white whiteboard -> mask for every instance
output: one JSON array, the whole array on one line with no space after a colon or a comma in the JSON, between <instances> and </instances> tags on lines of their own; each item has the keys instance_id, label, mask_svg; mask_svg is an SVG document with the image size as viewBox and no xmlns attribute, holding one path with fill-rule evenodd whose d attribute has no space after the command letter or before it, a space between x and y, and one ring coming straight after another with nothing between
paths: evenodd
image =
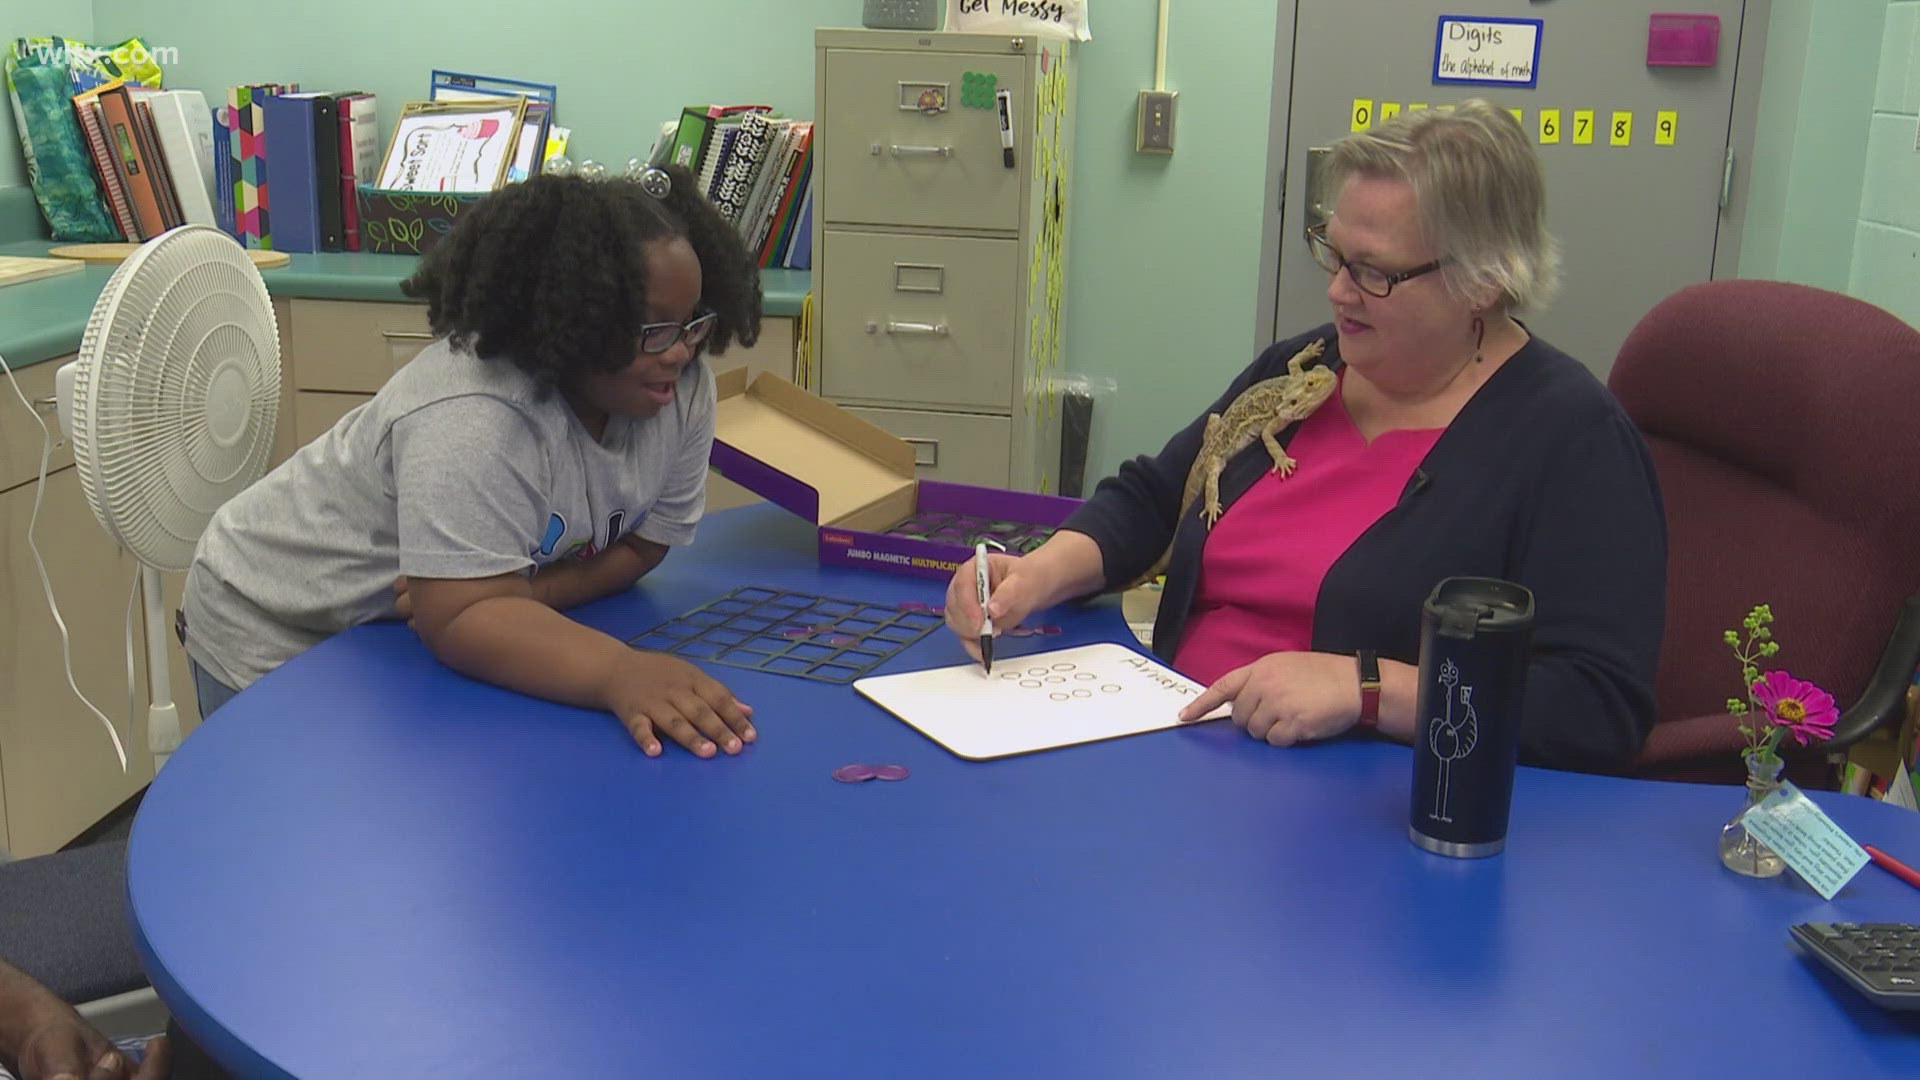
<instances>
[{"instance_id":1,"label":"white whiteboard","mask_svg":"<svg viewBox=\"0 0 1920 1080\"><path fill-rule=\"evenodd\" d=\"M965 760L985 760L1181 726L1176 714L1206 689L1153 659L1119 644L1104 643L997 660L991 676L977 663L855 680L855 690ZM1224 705L1205 717L1210 720L1230 714L1230 706Z\"/></svg>"}]
</instances>

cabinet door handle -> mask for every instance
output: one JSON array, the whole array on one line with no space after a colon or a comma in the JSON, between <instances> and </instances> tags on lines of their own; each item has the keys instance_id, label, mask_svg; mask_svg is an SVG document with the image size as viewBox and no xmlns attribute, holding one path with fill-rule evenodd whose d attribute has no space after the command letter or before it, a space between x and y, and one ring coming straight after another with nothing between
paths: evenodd
<instances>
[{"instance_id":1,"label":"cabinet door handle","mask_svg":"<svg viewBox=\"0 0 1920 1080\"><path fill-rule=\"evenodd\" d=\"M902 441L914 447L915 463L920 466L933 467L938 467L939 445L939 440L934 438L907 436L900 436ZM924 459L920 452L922 447L927 448L928 453Z\"/></svg>"},{"instance_id":2,"label":"cabinet door handle","mask_svg":"<svg viewBox=\"0 0 1920 1080\"><path fill-rule=\"evenodd\" d=\"M388 341L406 341L431 342L436 338L432 332L382 330L381 335Z\"/></svg>"},{"instance_id":3,"label":"cabinet door handle","mask_svg":"<svg viewBox=\"0 0 1920 1080\"><path fill-rule=\"evenodd\" d=\"M918 157L923 156L952 157L953 148L949 146L925 146L890 144L888 149L892 157ZM877 156L881 153L882 147L880 143L870 143L870 154Z\"/></svg>"},{"instance_id":4,"label":"cabinet door handle","mask_svg":"<svg viewBox=\"0 0 1920 1080\"><path fill-rule=\"evenodd\" d=\"M884 324L884 331L889 334L924 335L947 336L949 327L944 322L932 323L902 322L890 320ZM881 324L870 320L866 325L868 333L878 333L882 328Z\"/></svg>"}]
</instances>

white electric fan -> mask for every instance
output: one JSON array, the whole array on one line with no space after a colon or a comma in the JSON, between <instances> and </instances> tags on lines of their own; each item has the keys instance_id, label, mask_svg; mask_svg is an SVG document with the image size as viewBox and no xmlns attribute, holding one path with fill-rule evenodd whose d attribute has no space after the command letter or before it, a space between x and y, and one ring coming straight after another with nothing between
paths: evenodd
<instances>
[{"instance_id":1,"label":"white electric fan","mask_svg":"<svg viewBox=\"0 0 1920 1080\"><path fill-rule=\"evenodd\" d=\"M216 509L262 475L271 450L281 389L279 339L269 295L248 254L227 234L207 226L186 224L144 243L116 269L92 310L77 358L57 371L58 414L71 443L85 498L104 529L140 561L149 677L148 743L157 771L182 741L167 661L165 615L159 574L187 570L199 537Z\"/></svg>"}]
</instances>

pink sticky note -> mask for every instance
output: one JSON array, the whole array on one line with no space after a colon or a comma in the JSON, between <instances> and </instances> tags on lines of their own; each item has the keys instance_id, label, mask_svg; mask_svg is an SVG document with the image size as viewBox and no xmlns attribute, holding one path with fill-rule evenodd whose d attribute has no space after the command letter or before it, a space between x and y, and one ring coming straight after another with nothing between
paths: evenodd
<instances>
[{"instance_id":1,"label":"pink sticky note","mask_svg":"<svg viewBox=\"0 0 1920 1080\"><path fill-rule=\"evenodd\" d=\"M1657 14L1649 15L1649 24L1646 62L1648 66L1674 66L1713 67L1717 62L1721 23L1719 16L1704 14Z\"/></svg>"}]
</instances>

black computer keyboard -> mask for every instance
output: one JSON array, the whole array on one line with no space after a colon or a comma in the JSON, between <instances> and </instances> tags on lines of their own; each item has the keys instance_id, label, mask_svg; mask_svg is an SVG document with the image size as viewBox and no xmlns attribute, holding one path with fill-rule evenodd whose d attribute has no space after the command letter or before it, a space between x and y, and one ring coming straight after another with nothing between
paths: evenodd
<instances>
[{"instance_id":1,"label":"black computer keyboard","mask_svg":"<svg viewBox=\"0 0 1920 1080\"><path fill-rule=\"evenodd\" d=\"M1920 924L1877 923L1865 924L1833 923L1805 923L1791 927L1792 937L1876 1004L1889 1009L1920 1010Z\"/></svg>"}]
</instances>

